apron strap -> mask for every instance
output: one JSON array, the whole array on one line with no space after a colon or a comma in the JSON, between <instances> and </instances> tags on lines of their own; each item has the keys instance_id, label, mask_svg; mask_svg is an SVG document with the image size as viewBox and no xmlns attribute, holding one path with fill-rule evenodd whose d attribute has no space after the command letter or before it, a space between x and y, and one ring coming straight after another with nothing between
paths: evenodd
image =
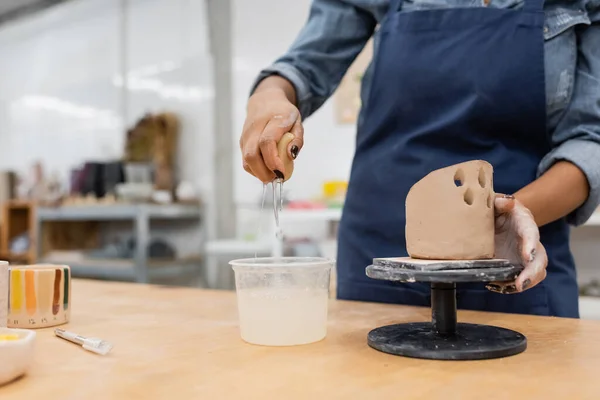
<instances>
[{"instance_id":1,"label":"apron strap","mask_svg":"<svg viewBox=\"0 0 600 400\"><path fill-rule=\"evenodd\" d=\"M524 0L523 10L528 11L535 11L533 12L543 11L545 0ZM403 0L391 0L391 9L396 11L400 11L402 7Z\"/></svg>"}]
</instances>

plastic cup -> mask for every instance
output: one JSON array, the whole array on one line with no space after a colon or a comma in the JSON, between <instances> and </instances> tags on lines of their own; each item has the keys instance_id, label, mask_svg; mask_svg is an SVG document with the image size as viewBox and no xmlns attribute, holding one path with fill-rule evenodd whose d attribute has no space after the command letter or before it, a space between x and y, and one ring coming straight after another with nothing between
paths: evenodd
<instances>
[{"instance_id":1,"label":"plastic cup","mask_svg":"<svg viewBox=\"0 0 600 400\"><path fill-rule=\"evenodd\" d=\"M332 259L313 257L287 257L275 258L270 257L235 260L230 262L235 274L235 278L241 338L248 343L269 346L291 346L317 342L325 338L327 331L327 320L331 269L335 263Z\"/></svg>"}]
</instances>

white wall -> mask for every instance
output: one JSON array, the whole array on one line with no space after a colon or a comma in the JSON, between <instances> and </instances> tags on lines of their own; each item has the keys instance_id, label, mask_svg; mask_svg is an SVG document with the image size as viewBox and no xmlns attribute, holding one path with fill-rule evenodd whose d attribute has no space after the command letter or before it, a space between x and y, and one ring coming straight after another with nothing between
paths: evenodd
<instances>
[{"instance_id":1,"label":"white wall","mask_svg":"<svg viewBox=\"0 0 600 400\"><path fill-rule=\"evenodd\" d=\"M214 79L209 46L208 25L204 0L129 0L132 4L128 14L128 20L126 57L128 72L127 123L131 124L146 111L159 111L166 108L177 113L182 121L182 132L179 144L179 171L183 179L193 181L206 197L212 192L213 182L212 170L213 162L213 119Z\"/></svg>"},{"instance_id":2,"label":"white wall","mask_svg":"<svg viewBox=\"0 0 600 400\"><path fill-rule=\"evenodd\" d=\"M69 169L86 160L107 160L121 157L124 146L125 130L147 111L171 110L180 115L183 121L182 132L179 170L183 179L192 180L203 192L210 192L212 185L211 160L214 89L204 0L130 0L127 8L123 10L121 0L78 0L61 5L27 19L0 28L0 154L0 168L25 169L35 160L41 159L49 170L57 170L65 179Z\"/></svg>"},{"instance_id":3,"label":"white wall","mask_svg":"<svg viewBox=\"0 0 600 400\"><path fill-rule=\"evenodd\" d=\"M571 246L577 267L578 281L582 284L588 283L592 280L600 281L600 264L598 260L600 260L600 226L583 226L572 231L571 242Z\"/></svg>"},{"instance_id":4,"label":"white wall","mask_svg":"<svg viewBox=\"0 0 600 400\"><path fill-rule=\"evenodd\" d=\"M86 160L104 160L120 157L123 148L125 127L130 125L145 112L167 108L180 114L183 120L179 168L183 179L192 180L204 194L209 195L214 184L212 178L213 82L204 0L130 0L124 13L121 0L76 0L0 29L0 51L4 58L0 66L0 169L25 170L34 160L41 159L49 171L57 171L66 182L70 168ZM263 186L241 168L241 158L237 144L245 116L245 105L249 89L258 72L284 52L300 30L308 14L310 0L283 2L275 0L233 0L234 69L234 127L235 199L238 204L258 203ZM320 195L322 181L330 179L347 179L354 148L355 129L352 125L340 126L334 123L332 104L327 104L306 122L306 144L297 161L294 178L285 185L286 191L295 198L309 198ZM123 90L126 80L129 90Z\"/></svg>"},{"instance_id":5,"label":"white wall","mask_svg":"<svg viewBox=\"0 0 600 400\"><path fill-rule=\"evenodd\" d=\"M126 129L146 112L167 110L177 113L183 122L179 145L178 170L181 179L191 181L209 201L213 190L213 109L214 87L205 0L75 0L0 28L0 161L0 169L10 169L24 172L36 160L42 160L49 174L55 170L66 183L70 169L85 161L117 159L122 156ZM185 254L199 251L198 235L182 235L177 241L177 246Z\"/></svg>"},{"instance_id":6,"label":"white wall","mask_svg":"<svg viewBox=\"0 0 600 400\"><path fill-rule=\"evenodd\" d=\"M0 52L3 56L0 66L0 168L24 171L34 160L41 159L49 169L58 171L66 178L68 169L87 159L104 159L119 156L123 143L122 100L118 89L112 83L112 77L120 71L119 55L120 47L118 1L108 0L105 7L98 7L98 2L72 3L28 19L0 28Z\"/></svg>"}]
</instances>

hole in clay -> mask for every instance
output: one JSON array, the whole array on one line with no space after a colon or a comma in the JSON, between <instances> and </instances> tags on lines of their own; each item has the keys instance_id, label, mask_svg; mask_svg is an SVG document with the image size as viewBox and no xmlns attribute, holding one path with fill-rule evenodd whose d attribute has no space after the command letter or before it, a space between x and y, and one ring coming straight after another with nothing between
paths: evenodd
<instances>
[{"instance_id":1,"label":"hole in clay","mask_svg":"<svg viewBox=\"0 0 600 400\"><path fill-rule=\"evenodd\" d=\"M488 193L487 206L487 207L491 209L493 204L493 198L491 192L489 195Z\"/></svg>"},{"instance_id":2,"label":"hole in clay","mask_svg":"<svg viewBox=\"0 0 600 400\"><path fill-rule=\"evenodd\" d=\"M454 182L457 187L459 187L463 185L465 180L464 173L462 169L458 169L455 174L454 177Z\"/></svg>"},{"instance_id":3,"label":"hole in clay","mask_svg":"<svg viewBox=\"0 0 600 400\"><path fill-rule=\"evenodd\" d=\"M485 188L485 173L483 169L480 169L478 178L479 184L482 188Z\"/></svg>"},{"instance_id":4,"label":"hole in clay","mask_svg":"<svg viewBox=\"0 0 600 400\"><path fill-rule=\"evenodd\" d=\"M471 189L467 189L464 194L464 200L466 204L471 205L473 204L474 200L474 195L472 190Z\"/></svg>"}]
</instances>

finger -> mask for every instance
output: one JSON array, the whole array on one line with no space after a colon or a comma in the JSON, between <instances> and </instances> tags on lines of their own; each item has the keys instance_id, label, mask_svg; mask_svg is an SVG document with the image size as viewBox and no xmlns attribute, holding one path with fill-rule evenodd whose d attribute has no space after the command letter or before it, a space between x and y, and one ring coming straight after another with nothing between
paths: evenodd
<instances>
[{"instance_id":1,"label":"finger","mask_svg":"<svg viewBox=\"0 0 600 400\"><path fill-rule=\"evenodd\" d=\"M515 284L519 291L523 291L532 288L543 280L544 280L547 274L546 269L548 261L546 250L542 244L538 242L535 254L532 261L526 264L524 269L515 281Z\"/></svg>"},{"instance_id":2,"label":"finger","mask_svg":"<svg viewBox=\"0 0 600 400\"><path fill-rule=\"evenodd\" d=\"M247 164L244 160L243 165L243 169L250 174L254 176L255 176L252 170L249 165L250 164Z\"/></svg>"},{"instance_id":3,"label":"finger","mask_svg":"<svg viewBox=\"0 0 600 400\"><path fill-rule=\"evenodd\" d=\"M486 289L496 293L503 294L512 294L520 292L517 288L515 281L511 282L492 282L486 285Z\"/></svg>"},{"instance_id":4,"label":"finger","mask_svg":"<svg viewBox=\"0 0 600 400\"><path fill-rule=\"evenodd\" d=\"M494 204L494 208L496 216L510 212L515 206L516 201L514 196L508 195L496 194Z\"/></svg>"},{"instance_id":5,"label":"finger","mask_svg":"<svg viewBox=\"0 0 600 400\"><path fill-rule=\"evenodd\" d=\"M259 119L261 120L246 118L239 141L240 150L242 154L243 168L246 172L260 179L253 171L249 163L254 163L258 162L257 157L258 153L256 149L257 145L256 140L252 140L253 137L260 135L267 123L269 119Z\"/></svg>"},{"instance_id":6,"label":"finger","mask_svg":"<svg viewBox=\"0 0 600 400\"><path fill-rule=\"evenodd\" d=\"M248 117L244 122L242 130L242 134L240 138L240 146L243 146L244 141L248 137L250 137L254 134L252 133L261 132L264 128L269 119L265 119L260 122L257 121L257 119L253 118L252 119Z\"/></svg>"},{"instance_id":7,"label":"finger","mask_svg":"<svg viewBox=\"0 0 600 400\"><path fill-rule=\"evenodd\" d=\"M244 164L244 169L252 171L251 174L256 177L264 183L272 182L275 177L274 173L266 167L258 145L259 139L256 137L250 137L247 141L244 147L243 158Z\"/></svg>"},{"instance_id":8,"label":"finger","mask_svg":"<svg viewBox=\"0 0 600 400\"><path fill-rule=\"evenodd\" d=\"M251 167L245 162L243 164L243 168L246 172L262 181L265 184L270 182L273 181L274 177L274 175L273 174L267 177L265 181L265 179L264 176L262 179L253 172ZM267 170L266 172L268 173L269 171Z\"/></svg>"},{"instance_id":9,"label":"finger","mask_svg":"<svg viewBox=\"0 0 600 400\"><path fill-rule=\"evenodd\" d=\"M289 131L289 127L286 128L278 119L271 119L265 128L260 138L258 143L261 155L265 165L271 171L279 171L285 175L285 168L283 162L278 155L277 144L284 134ZM250 166L254 169L253 165Z\"/></svg>"},{"instance_id":10,"label":"finger","mask_svg":"<svg viewBox=\"0 0 600 400\"><path fill-rule=\"evenodd\" d=\"M519 247L521 250L521 258L524 265L532 261L535 256L538 245L540 241L539 229L532 214L528 209L521 205L517 205L510 214L519 239Z\"/></svg>"},{"instance_id":11,"label":"finger","mask_svg":"<svg viewBox=\"0 0 600 400\"><path fill-rule=\"evenodd\" d=\"M531 260L539 240L539 230L533 216L530 211L515 199L514 196L497 194L495 199L496 229L504 229L509 214L511 218L513 227L518 237L520 253L521 258L524 265Z\"/></svg>"},{"instance_id":12,"label":"finger","mask_svg":"<svg viewBox=\"0 0 600 400\"><path fill-rule=\"evenodd\" d=\"M304 143L303 139L304 135L304 130L301 119L299 117L290 132L294 135L294 139L289 143L288 148L288 156L292 159L296 159L300 150L302 149Z\"/></svg>"},{"instance_id":13,"label":"finger","mask_svg":"<svg viewBox=\"0 0 600 400\"><path fill-rule=\"evenodd\" d=\"M268 118L262 118L258 119L254 118L247 118L244 123L242 131L242 135L240 136L239 143L240 148L243 154L244 150L249 139L255 136L259 136L265 127L268 122Z\"/></svg>"}]
</instances>

